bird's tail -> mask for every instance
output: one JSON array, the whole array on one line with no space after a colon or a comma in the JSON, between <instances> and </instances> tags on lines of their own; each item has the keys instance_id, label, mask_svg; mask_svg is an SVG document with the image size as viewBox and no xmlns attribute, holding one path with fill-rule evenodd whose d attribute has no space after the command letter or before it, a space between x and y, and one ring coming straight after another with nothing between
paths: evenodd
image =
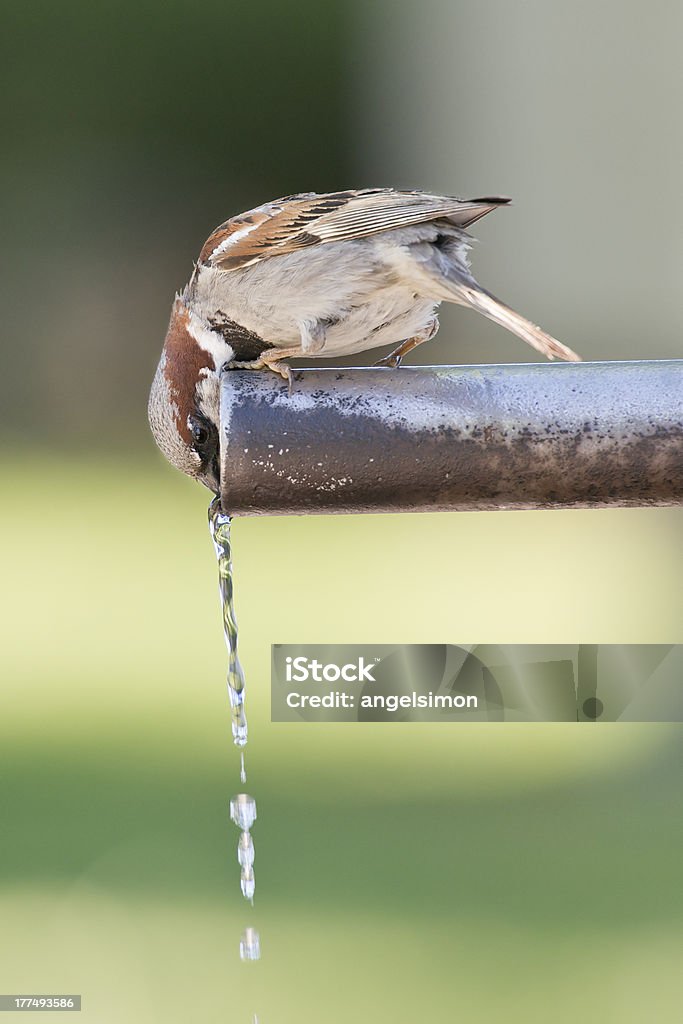
<instances>
[{"instance_id":1,"label":"bird's tail","mask_svg":"<svg viewBox=\"0 0 683 1024\"><path fill-rule=\"evenodd\" d=\"M461 234L453 242L446 255L440 253L438 266L431 261L423 263L421 269L428 271L429 283L424 292L441 301L448 301L471 308L515 334L549 359L557 358L568 361L582 361L580 356L504 303L485 289L474 279L469 271L467 257L468 239Z\"/></svg>"},{"instance_id":2,"label":"bird's tail","mask_svg":"<svg viewBox=\"0 0 683 1024\"><path fill-rule=\"evenodd\" d=\"M557 358L567 361L581 361L581 357L569 348L499 300L494 295L479 287L471 287L459 285L457 289L458 296L457 301L472 308L515 334L549 359Z\"/></svg>"},{"instance_id":3,"label":"bird's tail","mask_svg":"<svg viewBox=\"0 0 683 1024\"><path fill-rule=\"evenodd\" d=\"M458 286L458 302L473 309L512 332L551 360L557 358L567 361L581 361L581 357L573 351L485 290L478 287Z\"/></svg>"}]
</instances>

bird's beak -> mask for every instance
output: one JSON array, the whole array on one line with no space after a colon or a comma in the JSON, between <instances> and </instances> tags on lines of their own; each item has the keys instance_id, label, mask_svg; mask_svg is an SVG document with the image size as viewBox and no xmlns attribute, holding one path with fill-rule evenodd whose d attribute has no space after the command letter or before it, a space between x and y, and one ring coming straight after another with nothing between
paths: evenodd
<instances>
[{"instance_id":1,"label":"bird's beak","mask_svg":"<svg viewBox=\"0 0 683 1024\"><path fill-rule=\"evenodd\" d=\"M220 496L221 487L220 486L220 469L218 456L215 456L211 461L204 472L196 478L215 495Z\"/></svg>"}]
</instances>

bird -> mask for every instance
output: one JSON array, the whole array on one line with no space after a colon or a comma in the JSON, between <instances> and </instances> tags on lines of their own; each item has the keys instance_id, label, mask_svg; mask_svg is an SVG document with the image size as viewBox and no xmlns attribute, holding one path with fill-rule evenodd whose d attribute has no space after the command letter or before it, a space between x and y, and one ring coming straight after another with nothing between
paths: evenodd
<instances>
[{"instance_id":1,"label":"bird","mask_svg":"<svg viewBox=\"0 0 683 1024\"><path fill-rule=\"evenodd\" d=\"M467 229L479 219L511 201L502 196L463 199L415 190L367 188L326 193L300 193L269 202L219 224L204 243L187 287L175 296L166 337L150 393L148 415L154 438L168 461L219 494L219 380L224 369L272 370L292 382L287 359L295 357L334 358L392 344L392 352L374 364L397 369L406 354L433 337L438 329L438 308L443 301L469 307L512 332L547 357L577 362L581 357L485 290L471 274L468 254L472 238Z\"/></svg>"}]
</instances>

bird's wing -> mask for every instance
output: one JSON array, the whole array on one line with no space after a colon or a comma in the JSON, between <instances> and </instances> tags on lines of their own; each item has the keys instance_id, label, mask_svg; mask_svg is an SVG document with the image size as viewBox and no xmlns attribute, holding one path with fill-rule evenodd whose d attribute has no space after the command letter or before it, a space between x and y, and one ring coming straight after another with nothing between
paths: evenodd
<instances>
[{"instance_id":1,"label":"bird's wing","mask_svg":"<svg viewBox=\"0 0 683 1024\"><path fill-rule=\"evenodd\" d=\"M269 257L286 254L312 245L361 238L382 232L437 220L448 220L456 227L465 228L500 205L510 202L504 197L491 197L469 200L433 195L417 191L398 191L390 189L368 189L324 194L309 193L287 197L264 205L230 220L219 226L206 241L199 258L199 262L227 271L244 268Z\"/></svg>"}]
</instances>

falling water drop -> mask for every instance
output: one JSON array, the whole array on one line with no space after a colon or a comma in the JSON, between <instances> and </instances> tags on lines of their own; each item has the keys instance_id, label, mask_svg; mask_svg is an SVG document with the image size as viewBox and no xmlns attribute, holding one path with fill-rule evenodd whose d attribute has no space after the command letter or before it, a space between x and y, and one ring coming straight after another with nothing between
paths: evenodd
<instances>
[{"instance_id":1,"label":"falling water drop","mask_svg":"<svg viewBox=\"0 0 683 1024\"><path fill-rule=\"evenodd\" d=\"M249 831L243 831L240 836L238 843L238 848L237 852L239 865L244 868L249 867L253 867L255 857L253 840Z\"/></svg>"},{"instance_id":2,"label":"falling water drop","mask_svg":"<svg viewBox=\"0 0 683 1024\"><path fill-rule=\"evenodd\" d=\"M253 904L255 889L255 878L253 868L250 866L246 866L242 868L240 881L242 893L245 898Z\"/></svg>"},{"instance_id":3,"label":"falling water drop","mask_svg":"<svg viewBox=\"0 0 683 1024\"><path fill-rule=\"evenodd\" d=\"M230 804L230 816L232 821L243 831L249 831L257 818L256 803L254 798L244 793L240 793L231 799Z\"/></svg>"},{"instance_id":4,"label":"falling water drop","mask_svg":"<svg viewBox=\"0 0 683 1024\"><path fill-rule=\"evenodd\" d=\"M244 751L242 749L240 756L240 780L242 784L245 784L247 780Z\"/></svg>"},{"instance_id":5,"label":"falling water drop","mask_svg":"<svg viewBox=\"0 0 683 1024\"><path fill-rule=\"evenodd\" d=\"M256 960L260 959L260 937L258 931L250 927L245 929L240 942L240 956L242 960Z\"/></svg>"}]
</instances>

